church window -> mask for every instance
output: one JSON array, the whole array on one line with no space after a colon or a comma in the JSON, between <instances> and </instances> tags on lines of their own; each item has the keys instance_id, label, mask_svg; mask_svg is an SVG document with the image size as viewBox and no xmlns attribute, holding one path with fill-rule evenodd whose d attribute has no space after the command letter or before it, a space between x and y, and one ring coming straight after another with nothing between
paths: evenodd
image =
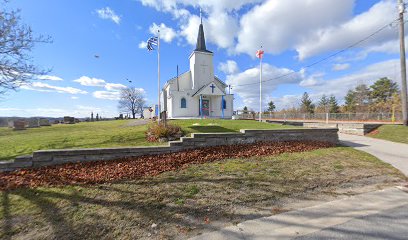
<instances>
[{"instance_id":1,"label":"church window","mask_svg":"<svg viewBox=\"0 0 408 240\"><path fill-rule=\"evenodd\" d=\"M181 100L181 108L186 108L186 100L187 99L183 98Z\"/></svg>"},{"instance_id":2,"label":"church window","mask_svg":"<svg viewBox=\"0 0 408 240\"><path fill-rule=\"evenodd\" d=\"M226 109L226 102L225 98L222 102L222 108L225 109Z\"/></svg>"}]
</instances>

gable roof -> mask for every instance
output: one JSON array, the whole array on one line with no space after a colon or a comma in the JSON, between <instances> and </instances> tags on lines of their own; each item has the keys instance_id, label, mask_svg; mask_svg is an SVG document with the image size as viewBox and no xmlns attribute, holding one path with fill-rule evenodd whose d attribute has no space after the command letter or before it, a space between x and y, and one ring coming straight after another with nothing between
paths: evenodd
<instances>
[{"instance_id":1,"label":"gable roof","mask_svg":"<svg viewBox=\"0 0 408 240\"><path fill-rule=\"evenodd\" d=\"M225 87L229 86L228 85L217 77L218 76L214 76L214 79L224 86Z\"/></svg>"},{"instance_id":2,"label":"gable roof","mask_svg":"<svg viewBox=\"0 0 408 240\"><path fill-rule=\"evenodd\" d=\"M176 76L172 78L168 80L167 80L166 84L163 86L162 90L163 90L169 85L171 81L173 81L177 79L177 76ZM185 75L186 74L190 74L191 71L189 70L183 73L178 76L180 79L180 77Z\"/></svg>"},{"instance_id":3,"label":"gable roof","mask_svg":"<svg viewBox=\"0 0 408 240\"><path fill-rule=\"evenodd\" d=\"M203 86L195 92L192 96L193 97L199 94L212 95L225 95L225 93L223 89L221 88L216 84L214 84L215 82L215 80ZM211 93L207 91L211 91L207 88L210 86L212 86L212 93ZM216 89L216 94L214 94L214 89Z\"/></svg>"}]
</instances>

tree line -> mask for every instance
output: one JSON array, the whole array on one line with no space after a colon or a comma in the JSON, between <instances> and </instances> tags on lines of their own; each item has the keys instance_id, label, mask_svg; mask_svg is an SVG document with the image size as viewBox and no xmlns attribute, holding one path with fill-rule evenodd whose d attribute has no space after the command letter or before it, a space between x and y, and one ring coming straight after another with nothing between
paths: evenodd
<instances>
[{"instance_id":1,"label":"tree line","mask_svg":"<svg viewBox=\"0 0 408 240\"><path fill-rule=\"evenodd\" d=\"M333 95L327 95L323 94L315 103L306 91L301 97L296 105L282 109L279 111L275 111L276 107L273 101L270 101L266 112L285 113L304 113L308 114L319 113L368 113L372 112L379 113L401 113L401 100L400 91L397 83L386 77L384 77L379 79L371 85L361 84L357 85L354 89L350 89L344 98L344 103L340 105L337 98ZM248 107L244 107L244 112L248 111Z\"/></svg>"}]
</instances>

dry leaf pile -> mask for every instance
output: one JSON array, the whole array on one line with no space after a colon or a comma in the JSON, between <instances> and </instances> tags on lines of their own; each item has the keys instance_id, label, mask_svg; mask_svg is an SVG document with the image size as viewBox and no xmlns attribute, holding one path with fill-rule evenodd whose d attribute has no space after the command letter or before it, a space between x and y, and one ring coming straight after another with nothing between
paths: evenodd
<instances>
[{"instance_id":1,"label":"dry leaf pile","mask_svg":"<svg viewBox=\"0 0 408 240\"><path fill-rule=\"evenodd\" d=\"M197 164L204 163L231 158L247 158L259 156L273 155L290 152L301 152L324 148L332 147L333 144L323 142L303 141L293 141L289 142L261 142L253 144L220 146L203 148L174 153L146 156L126 158L112 161L102 161L75 163L39 168L0 173L0 190L6 190L24 187L54 186L86 184L104 183L127 179L136 179L145 176L153 176L166 171L172 171L184 168L191 164Z\"/></svg>"}]
</instances>

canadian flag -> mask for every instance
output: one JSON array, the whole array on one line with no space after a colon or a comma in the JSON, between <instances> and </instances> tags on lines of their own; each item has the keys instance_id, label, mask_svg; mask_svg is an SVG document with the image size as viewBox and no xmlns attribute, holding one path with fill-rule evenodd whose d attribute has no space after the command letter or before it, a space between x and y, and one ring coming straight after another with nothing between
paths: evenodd
<instances>
[{"instance_id":1,"label":"canadian flag","mask_svg":"<svg viewBox=\"0 0 408 240\"><path fill-rule=\"evenodd\" d=\"M257 50L256 55L257 58L262 59L263 57L264 51L262 50Z\"/></svg>"}]
</instances>

